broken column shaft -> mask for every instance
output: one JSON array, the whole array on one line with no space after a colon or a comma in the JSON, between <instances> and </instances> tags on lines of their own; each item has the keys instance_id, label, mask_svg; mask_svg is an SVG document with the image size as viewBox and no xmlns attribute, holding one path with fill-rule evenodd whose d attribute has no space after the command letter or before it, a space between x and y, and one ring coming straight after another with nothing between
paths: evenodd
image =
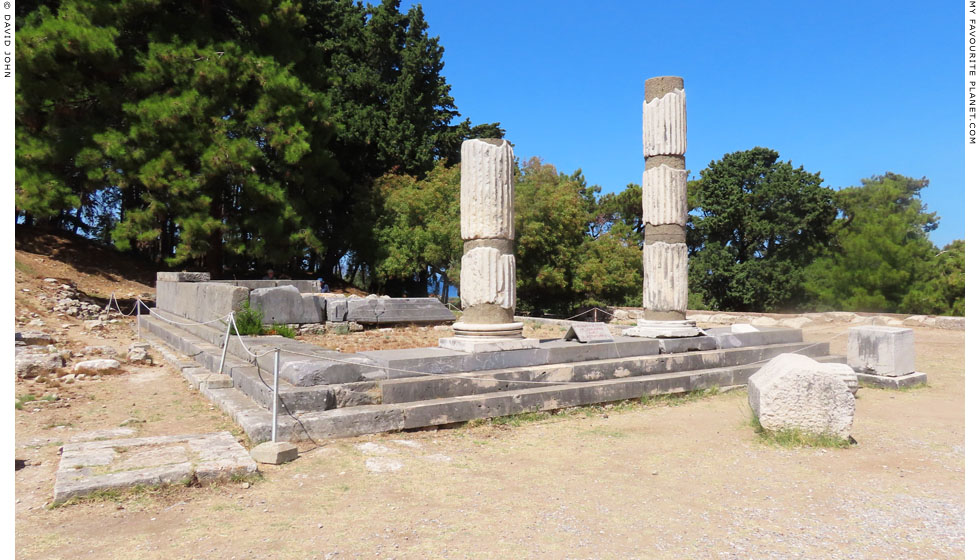
<instances>
[{"instance_id":1,"label":"broken column shaft","mask_svg":"<svg viewBox=\"0 0 980 560\"><path fill-rule=\"evenodd\" d=\"M644 278L643 297L644 313L636 328L627 330L624 334L651 337L672 337L695 336L700 333L693 321L686 320L686 309L688 301L688 255L685 230L687 221L687 196L685 159L686 145L686 99L682 77L667 77L650 78L645 84L645 101L643 107L643 147L645 162L642 184L642 202L645 231L643 254Z\"/></svg>"},{"instance_id":2,"label":"broken column shaft","mask_svg":"<svg viewBox=\"0 0 980 560\"><path fill-rule=\"evenodd\" d=\"M461 150L461 234L464 241L464 253L461 260L460 294L464 314L454 326L454 337L440 340L441 347L465 351L490 351L536 347L538 342L522 338L523 323L514 321L516 294L516 273L514 255L514 217L513 152L509 143L500 139L473 139L463 142Z\"/></svg>"}]
</instances>

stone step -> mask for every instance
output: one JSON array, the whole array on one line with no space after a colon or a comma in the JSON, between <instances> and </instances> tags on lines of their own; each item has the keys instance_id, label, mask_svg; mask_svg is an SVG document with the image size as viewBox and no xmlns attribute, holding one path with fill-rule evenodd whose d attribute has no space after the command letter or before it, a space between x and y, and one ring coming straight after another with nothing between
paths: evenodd
<instances>
[{"instance_id":1,"label":"stone step","mask_svg":"<svg viewBox=\"0 0 980 560\"><path fill-rule=\"evenodd\" d=\"M682 372L569 384L563 384L404 403L359 406L290 415L279 414L278 433L281 440L300 441L342 437L436 426L534 411L543 411L633 399L662 394L681 393L714 387L723 388L745 385L749 376L764 364L754 364L703 370L696 372ZM254 443L271 438L271 412L259 407L232 389L216 389L203 391L236 419ZM823 356L819 361L845 361L842 356Z\"/></svg>"},{"instance_id":2,"label":"stone step","mask_svg":"<svg viewBox=\"0 0 980 560\"><path fill-rule=\"evenodd\" d=\"M232 386L265 408L271 410L272 397L273 373L272 369L265 369L232 355L227 355L223 374L218 372L222 349L156 318L144 318L141 323L144 330L156 337L169 346L193 358L199 364L203 367L204 372L193 372L197 377L188 379L192 384L206 382L216 389L221 384L214 376L230 380ZM281 405L289 411L320 411L333 408L335 390L329 386L296 387L286 379L280 378L279 392Z\"/></svg>"},{"instance_id":3,"label":"stone step","mask_svg":"<svg viewBox=\"0 0 980 560\"><path fill-rule=\"evenodd\" d=\"M768 359L781 353L798 352L815 357L827 354L828 344L791 343L707 351L588 361L521 368L506 368L462 375L417 373L412 377L308 387L295 387L285 379L280 380L280 402L288 412L312 411L361 405L398 403L502 391L574 381L578 382L682 371L691 371L726 365L742 365ZM272 373L229 356L225 371L231 373L235 386L266 408L271 406ZM221 350L205 342L193 343L190 336L183 336L179 346L216 372ZM153 330L172 326L154 319ZM400 371L400 375L410 375L408 371Z\"/></svg>"}]
</instances>

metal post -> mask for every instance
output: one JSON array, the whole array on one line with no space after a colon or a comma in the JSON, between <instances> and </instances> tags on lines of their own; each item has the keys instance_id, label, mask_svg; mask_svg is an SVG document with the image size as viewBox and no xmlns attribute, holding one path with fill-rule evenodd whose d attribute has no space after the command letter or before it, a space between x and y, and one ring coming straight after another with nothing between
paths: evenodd
<instances>
[{"instance_id":1,"label":"metal post","mask_svg":"<svg viewBox=\"0 0 980 560\"><path fill-rule=\"evenodd\" d=\"M222 350L222 354L219 366L219 374L223 373L223 368L226 361L231 328L232 328L232 319L230 314L229 319L224 339Z\"/></svg>"},{"instance_id":2,"label":"metal post","mask_svg":"<svg viewBox=\"0 0 980 560\"><path fill-rule=\"evenodd\" d=\"M277 440L278 414L279 402L278 394L279 376L280 350L277 348L274 355L274 379L273 394L272 421L272 441L274 444Z\"/></svg>"},{"instance_id":3,"label":"metal post","mask_svg":"<svg viewBox=\"0 0 980 560\"><path fill-rule=\"evenodd\" d=\"M140 324L141 318L141 301L138 297L136 305L137 309L137 328L138 340L141 340L141 322Z\"/></svg>"}]
</instances>

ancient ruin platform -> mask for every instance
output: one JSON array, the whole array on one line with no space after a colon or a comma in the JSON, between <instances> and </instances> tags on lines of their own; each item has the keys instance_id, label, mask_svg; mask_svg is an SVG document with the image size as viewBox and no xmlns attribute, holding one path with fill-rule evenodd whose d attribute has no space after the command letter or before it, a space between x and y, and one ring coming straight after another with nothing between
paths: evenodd
<instances>
[{"instance_id":1,"label":"ancient ruin platform","mask_svg":"<svg viewBox=\"0 0 980 560\"><path fill-rule=\"evenodd\" d=\"M583 343L558 339L542 340L538 348L502 352L470 353L435 347L346 354L275 336L232 338L223 371L218 372L223 334L221 326L177 325L146 315L141 318L142 330L150 342L173 349L165 352L193 385L233 417L255 443L271 437L273 358L271 352L257 359L250 357L280 347L280 409L278 431L282 439L341 437L442 425L535 410L549 410L709 388L739 386L766 361L781 353L798 352L822 361L845 362L842 356L830 356L828 343L804 343L799 329L764 329L749 333L732 333L730 328L709 329L706 336L672 339L651 339L617 336L610 342ZM231 379L231 383L215 383L216 379ZM173 353L193 356L193 361Z\"/></svg>"}]
</instances>

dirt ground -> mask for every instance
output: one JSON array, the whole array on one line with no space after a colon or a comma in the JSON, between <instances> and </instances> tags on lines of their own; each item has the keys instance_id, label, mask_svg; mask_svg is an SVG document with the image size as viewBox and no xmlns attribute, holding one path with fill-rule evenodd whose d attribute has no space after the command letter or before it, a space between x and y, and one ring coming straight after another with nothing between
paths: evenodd
<instances>
[{"instance_id":1,"label":"dirt ground","mask_svg":"<svg viewBox=\"0 0 980 560\"><path fill-rule=\"evenodd\" d=\"M282 466L261 466L262 479L211 486L155 489L50 508L60 445L86 432L128 426L140 436L230 431L247 443L230 419L197 393L169 365L127 365L122 374L57 386L17 380L15 394L57 394L58 400L26 402L15 414L15 456L28 464L15 473L15 543L17 558L72 559L224 558L964 558L964 332L916 328L917 368L929 374L929 386L905 391L860 389L853 435L859 443L847 449L789 449L764 445L752 431L744 389L675 404L655 403L582 410L530 422L478 423L458 428L304 443L299 460ZM125 321L87 332L79 320L51 315L37 299L51 270L31 252L17 251L17 316L29 322L34 314L59 336L59 344L79 352L89 345L110 345L123 352L136 338ZM833 353L845 352L846 325L805 328L807 341L831 340ZM432 330L402 333L396 330L362 336L414 342L442 334ZM152 289L137 282L120 290L137 294ZM68 269L81 290L90 279Z\"/></svg>"}]
</instances>

